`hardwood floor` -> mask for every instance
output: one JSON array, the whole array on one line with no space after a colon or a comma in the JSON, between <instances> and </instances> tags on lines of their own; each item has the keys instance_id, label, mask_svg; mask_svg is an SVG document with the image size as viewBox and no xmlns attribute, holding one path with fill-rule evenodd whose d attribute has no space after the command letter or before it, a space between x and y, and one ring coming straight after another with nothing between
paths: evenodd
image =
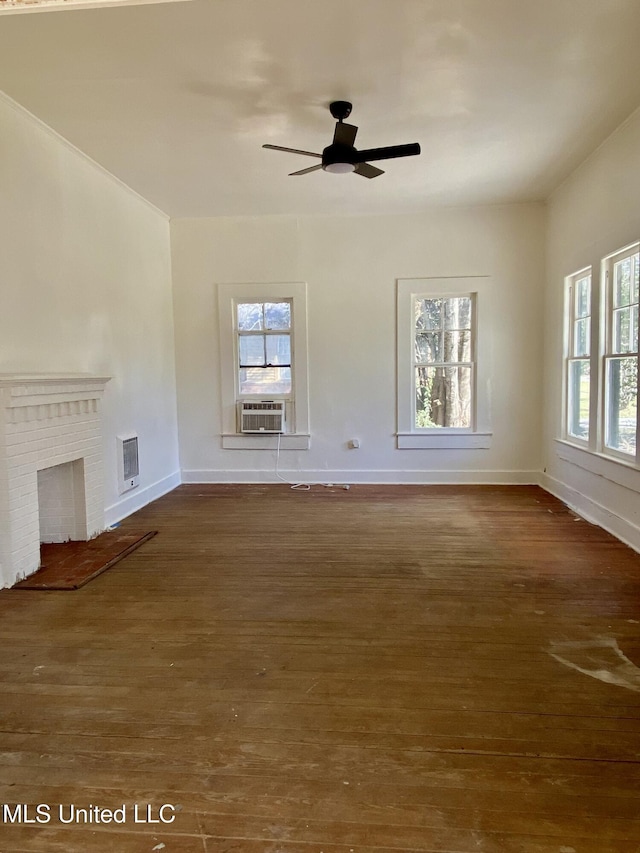
<instances>
[{"instance_id":1,"label":"hardwood floor","mask_svg":"<svg viewBox=\"0 0 640 853\"><path fill-rule=\"evenodd\" d=\"M397 853L402 850L453 853L634 853L640 851L640 668L640 557L536 487L353 487L348 491L317 487L305 493L278 486L183 486L125 521L122 528L157 529L159 535L83 588L72 592L0 592L0 785L5 821L0 823L0 853L148 853ZM93 818L102 809L123 809L124 823L68 822L72 805ZM10 823L18 804L29 804L20 816L36 820L36 805L50 806L49 823ZM138 820L163 816L172 823L134 822Z\"/></svg>"}]
</instances>

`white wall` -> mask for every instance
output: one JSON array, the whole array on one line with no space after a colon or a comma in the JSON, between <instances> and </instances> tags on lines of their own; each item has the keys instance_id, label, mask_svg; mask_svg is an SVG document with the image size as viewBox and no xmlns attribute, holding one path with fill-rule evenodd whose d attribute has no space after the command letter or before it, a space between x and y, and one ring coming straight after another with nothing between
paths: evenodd
<instances>
[{"instance_id":1,"label":"white wall","mask_svg":"<svg viewBox=\"0 0 640 853\"><path fill-rule=\"evenodd\" d=\"M640 110L631 116L551 197L548 207L548 270L545 315L545 374L544 467L547 471L541 483L587 518L602 526L640 551L640 473L622 464L566 447L555 441L561 435L561 411L563 340L563 293L564 277L590 264L593 268L594 286L598 286L601 259L640 238Z\"/></svg>"},{"instance_id":2,"label":"white wall","mask_svg":"<svg viewBox=\"0 0 640 853\"><path fill-rule=\"evenodd\" d=\"M461 209L443 208L424 215L372 216L225 218L171 221L181 462L185 481L274 481L274 452L221 449L220 374L217 327L216 283L306 281L308 285L309 359L311 447L308 451L283 452L281 466L292 479L359 482L536 482L540 466L542 322L542 294L544 278L544 208L541 204ZM490 450L396 450L396 323L395 282L397 278L490 275L501 311L494 317L484 317L481 332L491 340L491 401L493 438ZM360 450L347 449L347 441L356 436L361 442Z\"/></svg>"},{"instance_id":3,"label":"white wall","mask_svg":"<svg viewBox=\"0 0 640 853\"><path fill-rule=\"evenodd\" d=\"M83 372L111 376L103 399L106 521L115 521L179 482L169 231L168 219L7 98L0 94L0 232L3 246L0 255L0 372ZM140 435L140 487L123 498L117 494L116 435L133 431Z\"/></svg>"}]
</instances>

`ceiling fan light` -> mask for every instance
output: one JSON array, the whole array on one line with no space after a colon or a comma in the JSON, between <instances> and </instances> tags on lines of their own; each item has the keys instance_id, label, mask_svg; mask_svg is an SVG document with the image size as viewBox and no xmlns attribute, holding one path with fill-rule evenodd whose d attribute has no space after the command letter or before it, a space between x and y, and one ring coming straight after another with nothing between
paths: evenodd
<instances>
[{"instance_id":1,"label":"ceiling fan light","mask_svg":"<svg viewBox=\"0 0 640 853\"><path fill-rule=\"evenodd\" d=\"M325 166L325 171L336 174L343 174L353 172L355 169L355 165L351 163L343 162L336 162L334 163L330 163Z\"/></svg>"}]
</instances>

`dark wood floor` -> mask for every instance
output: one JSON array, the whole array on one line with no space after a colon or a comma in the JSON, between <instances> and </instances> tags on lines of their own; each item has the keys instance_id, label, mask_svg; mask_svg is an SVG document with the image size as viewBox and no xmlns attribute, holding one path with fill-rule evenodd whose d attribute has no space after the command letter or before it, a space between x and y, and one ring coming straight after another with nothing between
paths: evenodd
<instances>
[{"instance_id":1,"label":"dark wood floor","mask_svg":"<svg viewBox=\"0 0 640 853\"><path fill-rule=\"evenodd\" d=\"M154 539L80 590L72 592L0 592L0 799L3 804L27 804L30 820L38 803L51 806L49 824L0 824L0 852L77 853L397 853L404 850L461 853L638 853L640 849L640 661L640 557L535 487L366 487L297 491L281 486L183 486L124 522L122 528L158 529ZM59 804L66 819L75 808L126 809L124 824L60 823ZM172 824L134 823L134 803L140 818L157 818L163 803L177 808Z\"/></svg>"}]
</instances>

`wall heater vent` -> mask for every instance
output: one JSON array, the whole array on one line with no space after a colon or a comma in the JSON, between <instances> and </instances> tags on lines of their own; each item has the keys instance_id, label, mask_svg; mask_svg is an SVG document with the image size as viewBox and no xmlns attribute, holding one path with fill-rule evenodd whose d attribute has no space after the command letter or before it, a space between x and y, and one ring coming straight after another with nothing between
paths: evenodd
<instances>
[{"instance_id":1,"label":"wall heater vent","mask_svg":"<svg viewBox=\"0 0 640 853\"><path fill-rule=\"evenodd\" d=\"M138 439L137 435L118 436L119 485L121 494L129 490L138 486L139 478Z\"/></svg>"},{"instance_id":2,"label":"wall heater vent","mask_svg":"<svg viewBox=\"0 0 640 853\"><path fill-rule=\"evenodd\" d=\"M240 432L245 433L283 433L285 425L285 403L281 401L262 401L260 402L244 402L240 404Z\"/></svg>"}]
</instances>

